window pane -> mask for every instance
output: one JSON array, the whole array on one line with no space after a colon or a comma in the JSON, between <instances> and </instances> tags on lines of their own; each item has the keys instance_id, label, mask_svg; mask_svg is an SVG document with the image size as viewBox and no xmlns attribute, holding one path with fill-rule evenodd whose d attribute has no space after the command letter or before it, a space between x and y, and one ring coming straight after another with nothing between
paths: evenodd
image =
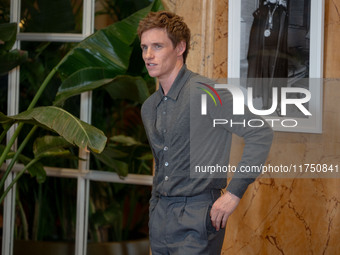
<instances>
[{"instance_id":1,"label":"window pane","mask_svg":"<svg viewBox=\"0 0 340 255\"><path fill-rule=\"evenodd\" d=\"M19 98L20 104L19 110L21 112L26 110L36 94L43 82L50 72L70 49L75 44L71 43L32 42L22 42L22 49L27 51L29 55L28 61L21 65L20 72L20 94ZM61 80L58 74L55 74L45 89L36 106L51 106L55 98L58 89L61 84ZM67 156L63 157L46 158L41 161L48 166L72 168L77 168L77 164L78 160L73 157L74 158ZM51 135L56 136L57 134L42 128L40 128L34 133L34 137L30 139L29 143L24 149L23 154L28 157L33 158L33 144L37 137L42 137L46 135ZM80 107L80 96L75 96L65 101L63 108L77 117L79 117ZM19 137L19 143L25 138L32 127L31 125L25 125ZM75 148L70 148L74 155L78 155L78 150Z\"/></svg>"},{"instance_id":2,"label":"window pane","mask_svg":"<svg viewBox=\"0 0 340 255\"><path fill-rule=\"evenodd\" d=\"M75 238L76 214L76 205L77 183L76 179L67 179L63 178L47 177L45 182L40 184L33 178L26 174L19 179L17 187L16 209L15 220L15 240L54 241L74 242ZM23 247L14 243L14 254ZM42 254L35 250L34 254Z\"/></svg>"},{"instance_id":3,"label":"window pane","mask_svg":"<svg viewBox=\"0 0 340 255\"><path fill-rule=\"evenodd\" d=\"M95 19L95 29L98 30L116 22L125 18L137 11L149 5L153 0L119 0L115 1L109 0L96 0L95 5L96 18Z\"/></svg>"},{"instance_id":4,"label":"window pane","mask_svg":"<svg viewBox=\"0 0 340 255\"><path fill-rule=\"evenodd\" d=\"M21 49L27 51L29 56L27 61L21 65L20 72L20 111L26 110L28 106L45 79L53 68L59 63L64 56L76 43L43 42L21 42ZM47 86L43 94L38 101L38 105L41 106L52 105L53 102L58 89L61 84L61 80L58 74L55 74ZM72 107L73 111L79 116L79 106L77 107Z\"/></svg>"},{"instance_id":5,"label":"window pane","mask_svg":"<svg viewBox=\"0 0 340 255\"><path fill-rule=\"evenodd\" d=\"M125 175L129 173L148 174L152 174L152 158L151 151L148 144L140 114L141 101L137 100L135 96L128 98L132 93L138 93L131 83L133 83L123 79L119 81L125 83L132 88L128 91L116 90L114 82L109 84L104 88L96 89L93 93L93 101L92 116L92 124L102 130L108 138L108 144L102 155L95 155L94 161L91 158L91 169L114 171L121 175ZM96 0L96 14L95 27L98 29L122 20L137 11L149 5L151 0L123 0L119 1L101 0ZM126 73L135 77L142 77L148 90L153 93L155 86L154 79L149 77L147 73L141 56L141 52L139 43L136 39L134 43L134 49L130 58L131 63ZM134 86L142 86L144 85L136 82Z\"/></svg>"},{"instance_id":6,"label":"window pane","mask_svg":"<svg viewBox=\"0 0 340 255\"><path fill-rule=\"evenodd\" d=\"M2 75L4 76L0 76L0 112L7 115L7 103L8 85L8 75ZM6 144L6 139L3 139L3 141L0 141L0 146ZM3 131L4 130L2 125L0 125L0 135Z\"/></svg>"},{"instance_id":7,"label":"window pane","mask_svg":"<svg viewBox=\"0 0 340 255\"><path fill-rule=\"evenodd\" d=\"M21 22L20 24L21 32L60 33L81 33L82 31L83 0L60 0L56 1L46 0L26 0L21 2Z\"/></svg>"},{"instance_id":8,"label":"window pane","mask_svg":"<svg viewBox=\"0 0 340 255\"><path fill-rule=\"evenodd\" d=\"M94 244L99 243L147 239L148 235L148 213L149 201L151 194L151 187L147 186L123 184L99 182L93 182L92 180L90 187L90 198L89 221L88 244L88 251L93 250ZM148 248L146 244L146 252Z\"/></svg>"},{"instance_id":9,"label":"window pane","mask_svg":"<svg viewBox=\"0 0 340 255\"><path fill-rule=\"evenodd\" d=\"M7 74L5 75L0 76L0 112L7 114L7 103L8 85L8 76ZM1 131L1 126L0 129Z\"/></svg>"},{"instance_id":10,"label":"window pane","mask_svg":"<svg viewBox=\"0 0 340 255\"><path fill-rule=\"evenodd\" d=\"M7 74L5 75L0 75L0 112L7 114L7 101L8 81L8 76ZM0 1L0 24L7 23L9 23L10 19L10 0L2 0L4 1ZM0 128L0 135L2 131L3 130L1 125ZM1 140L0 143L1 145Z\"/></svg>"},{"instance_id":11,"label":"window pane","mask_svg":"<svg viewBox=\"0 0 340 255\"><path fill-rule=\"evenodd\" d=\"M9 23L10 21L10 0L1 0L0 3L0 24L3 23Z\"/></svg>"}]
</instances>

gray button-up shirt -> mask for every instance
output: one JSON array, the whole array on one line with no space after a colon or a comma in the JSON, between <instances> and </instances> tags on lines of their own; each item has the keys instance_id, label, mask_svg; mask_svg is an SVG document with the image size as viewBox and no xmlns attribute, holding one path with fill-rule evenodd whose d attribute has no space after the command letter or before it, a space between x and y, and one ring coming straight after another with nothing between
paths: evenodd
<instances>
[{"instance_id":1,"label":"gray button-up shirt","mask_svg":"<svg viewBox=\"0 0 340 255\"><path fill-rule=\"evenodd\" d=\"M144 125L155 160L155 175L153 181L153 187L151 205L154 198L160 195L165 196L194 196L211 189L222 189L226 187L227 179L226 173L222 178L194 178L189 174L194 164L201 165L205 162L221 162L228 166L231 143L231 138L233 133L243 137L245 141L243 156L237 168L239 170L241 165L260 165L264 163L271 145L273 132L266 122L261 128L242 127L244 125L236 125L232 126L226 125L216 128L212 128L212 117L220 118L221 113L227 119L233 119L235 123L243 123L252 118L258 119L261 117L253 115L247 109L244 116L232 116L232 98L229 92L220 93L223 101L223 108L208 104L209 110L208 116L193 117L193 111L190 112L190 105L196 109L195 114L200 111L200 90L196 89L200 81L213 86L214 82L187 69L184 64L167 95L165 96L161 87L144 102L141 113ZM241 198L249 184L253 182L256 176L243 173L236 173L228 185L227 190ZM196 139L195 146L201 146L202 150L198 151L197 148L190 148L193 137L199 130L199 139ZM210 158L204 162L205 155ZM196 100L194 104L189 102ZM205 131L202 136L202 129Z\"/></svg>"}]
</instances>

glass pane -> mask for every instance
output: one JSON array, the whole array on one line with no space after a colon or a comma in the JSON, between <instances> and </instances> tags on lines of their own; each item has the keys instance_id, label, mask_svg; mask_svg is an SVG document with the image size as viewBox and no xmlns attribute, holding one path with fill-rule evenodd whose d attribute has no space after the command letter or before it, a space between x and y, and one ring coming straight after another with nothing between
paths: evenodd
<instances>
[{"instance_id":1,"label":"glass pane","mask_svg":"<svg viewBox=\"0 0 340 255\"><path fill-rule=\"evenodd\" d=\"M3 230L3 208L4 210L3 203L4 203L3 201L0 205L0 231L1 229L0 233L0 237L1 241L0 248L2 248L2 244ZM0 171L0 179L2 179L4 172L2 171ZM2 195L2 192L1 193Z\"/></svg>"},{"instance_id":2,"label":"glass pane","mask_svg":"<svg viewBox=\"0 0 340 255\"><path fill-rule=\"evenodd\" d=\"M131 86L128 90L120 89L115 89L115 83L108 84L104 89L100 88L93 91L93 102L92 117L92 124L103 131L109 139L107 147L101 155L94 155L94 160L91 160L91 169L114 171L121 175L125 175L129 173L148 174L152 174L152 157L150 148L148 144L140 114L141 100L136 99L137 90L137 86L146 86L146 90L153 92L155 88L155 81L148 76L141 56L141 52L139 44L136 39L133 51L130 58L131 64L125 72L134 77L138 76L143 78L145 84L136 82L132 86L132 82L120 80L121 82ZM119 1L101 0L96 0L96 19L95 23L96 29L104 27L115 22L120 21L140 9L149 5L151 1L147 0L123 0Z\"/></svg>"},{"instance_id":3,"label":"glass pane","mask_svg":"<svg viewBox=\"0 0 340 255\"><path fill-rule=\"evenodd\" d=\"M4 113L5 115L7 112L7 104L8 86L8 76L7 74L5 75L0 76L0 112ZM0 129L1 131L1 126Z\"/></svg>"},{"instance_id":4,"label":"glass pane","mask_svg":"<svg viewBox=\"0 0 340 255\"><path fill-rule=\"evenodd\" d=\"M137 254L148 254L148 211L149 201L151 194L151 187L146 186L122 184L99 182L91 182L90 191L89 227L88 238L88 254L115 254L113 251L120 248L115 247L111 242L129 241L134 240L139 241L139 245L145 249L145 251L139 250L141 253ZM103 253L106 245L106 253Z\"/></svg>"},{"instance_id":5,"label":"glass pane","mask_svg":"<svg viewBox=\"0 0 340 255\"><path fill-rule=\"evenodd\" d=\"M7 74L5 75L0 75L0 112L7 114L7 101L8 81L8 76ZM0 24L7 23L9 23L10 19L10 0L3 0L1 1L0 2ZM1 125L0 128L0 135L2 131L3 130ZM0 61L2 61L1 59L0 57ZM0 143L1 145L1 140Z\"/></svg>"},{"instance_id":6,"label":"glass pane","mask_svg":"<svg viewBox=\"0 0 340 255\"><path fill-rule=\"evenodd\" d=\"M9 23L10 21L10 0L1 0L0 3L0 24L3 23Z\"/></svg>"},{"instance_id":7,"label":"glass pane","mask_svg":"<svg viewBox=\"0 0 340 255\"><path fill-rule=\"evenodd\" d=\"M21 17L20 30L21 32L60 33L81 33L82 31L83 0L60 0L56 1L46 0L26 0L21 2Z\"/></svg>"},{"instance_id":8,"label":"glass pane","mask_svg":"<svg viewBox=\"0 0 340 255\"><path fill-rule=\"evenodd\" d=\"M25 63L21 65L20 72L20 111L26 110L28 106L45 79L51 71L61 60L69 50L71 50L75 43L44 42L43 42L21 42L21 49L27 51L29 58ZM53 102L58 89L61 84L61 79L59 75L55 74L47 86L43 94L40 98L37 105L41 106L52 105ZM72 109L77 116L79 116L79 106L76 107L73 105Z\"/></svg>"},{"instance_id":9,"label":"glass pane","mask_svg":"<svg viewBox=\"0 0 340 255\"><path fill-rule=\"evenodd\" d=\"M8 75L2 75L4 76L0 76L0 112L7 115L7 103L8 85ZM6 144L6 139L2 139L4 140L0 141L0 146ZM3 127L4 126L0 125L0 134L4 131Z\"/></svg>"},{"instance_id":10,"label":"glass pane","mask_svg":"<svg viewBox=\"0 0 340 255\"><path fill-rule=\"evenodd\" d=\"M14 254L56 254L47 250L49 247L48 243L44 243L43 250L38 250L41 248L36 248L33 253L28 252L34 244L30 241L44 242L62 242L68 246L74 243L75 237L76 215L76 205L77 183L76 179L68 179L51 177L47 177L45 183L38 184L36 180L28 175L23 175L19 180L17 188L15 224L15 231ZM75 252L71 247L72 254ZM27 253L19 253L21 251L25 252ZM58 253L61 254L69 254L67 253Z\"/></svg>"},{"instance_id":11,"label":"glass pane","mask_svg":"<svg viewBox=\"0 0 340 255\"><path fill-rule=\"evenodd\" d=\"M241 56L240 74L241 78L284 78L288 77L288 86L293 86L291 82L301 78L309 78L310 30L310 22L311 0L279 1L264 1L242 0L241 7ZM270 63L269 65L261 64L263 63Z\"/></svg>"},{"instance_id":12,"label":"glass pane","mask_svg":"<svg viewBox=\"0 0 340 255\"><path fill-rule=\"evenodd\" d=\"M149 5L153 0L118 0L114 1L110 0L96 0L95 5L95 29L98 30L107 26L123 19L127 17L133 13Z\"/></svg>"},{"instance_id":13,"label":"glass pane","mask_svg":"<svg viewBox=\"0 0 340 255\"><path fill-rule=\"evenodd\" d=\"M141 118L140 111L141 104L133 101L126 100L112 99L107 91L103 89L98 89L93 92L93 101L92 116L92 124L103 131L108 138L107 145L102 154L92 154L93 158L91 161L91 169L94 169L114 172L124 176L130 173L152 175L152 153L148 143L147 139Z\"/></svg>"},{"instance_id":14,"label":"glass pane","mask_svg":"<svg viewBox=\"0 0 340 255\"><path fill-rule=\"evenodd\" d=\"M22 49L27 51L29 55L28 61L21 65L20 72L20 94L19 98L20 104L20 112L25 111L33 99L43 82L50 72L59 62L68 51L73 47L74 43L62 43L40 42L22 42ZM59 75L55 74L49 83L38 101L36 106L52 106L58 89L61 84L61 79ZM50 157L42 160L41 162L49 166L72 168L77 168L77 158L67 155L64 157ZM25 148L23 154L28 157L33 158L33 143L37 137L41 137L47 135L52 135L56 136L56 134L40 127L34 134L29 143ZM65 101L65 102L62 108L79 118L80 106L80 96L75 96ZM32 127L31 125L25 125L19 137L19 143L25 138ZM71 148L72 155L77 155L77 149Z\"/></svg>"}]
</instances>

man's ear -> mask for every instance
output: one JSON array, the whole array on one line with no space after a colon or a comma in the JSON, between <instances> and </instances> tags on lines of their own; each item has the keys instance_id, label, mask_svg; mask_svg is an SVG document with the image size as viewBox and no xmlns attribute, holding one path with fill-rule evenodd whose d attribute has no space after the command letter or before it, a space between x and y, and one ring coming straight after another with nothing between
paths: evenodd
<instances>
[{"instance_id":1,"label":"man's ear","mask_svg":"<svg viewBox=\"0 0 340 255\"><path fill-rule=\"evenodd\" d=\"M186 42L184 41L182 41L178 43L176 47L177 55L178 56L184 55L182 54L185 52L186 48Z\"/></svg>"}]
</instances>

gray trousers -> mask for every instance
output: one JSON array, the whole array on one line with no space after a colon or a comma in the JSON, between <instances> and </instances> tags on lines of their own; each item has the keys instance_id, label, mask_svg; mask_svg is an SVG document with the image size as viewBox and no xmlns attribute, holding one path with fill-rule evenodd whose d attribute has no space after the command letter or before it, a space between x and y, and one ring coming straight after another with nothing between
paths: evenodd
<instances>
[{"instance_id":1,"label":"gray trousers","mask_svg":"<svg viewBox=\"0 0 340 255\"><path fill-rule=\"evenodd\" d=\"M217 255L221 253L222 246L224 238L225 229L216 231L211 222L210 217L210 210L214 202L220 195L220 190L212 190L212 191L191 197L172 197L160 196L155 207L150 212L149 228L150 236L150 242L152 255L165 255L169 254L174 255L210 255Z\"/></svg>"}]
</instances>

